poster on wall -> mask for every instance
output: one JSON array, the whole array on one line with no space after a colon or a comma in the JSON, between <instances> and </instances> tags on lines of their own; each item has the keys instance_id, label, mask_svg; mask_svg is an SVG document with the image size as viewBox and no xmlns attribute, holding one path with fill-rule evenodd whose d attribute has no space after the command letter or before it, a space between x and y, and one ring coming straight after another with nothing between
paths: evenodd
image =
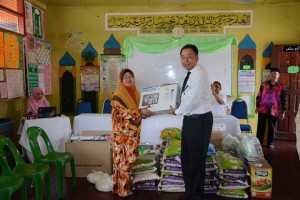
<instances>
[{"instance_id":1,"label":"poster on wall","mask_svg":"<svg viewBox=\"0 0 300 200\"><path fill-rule=\"evenodd\" d=\"M4 63L5 67L10 68L19 68L20 66L20 58L23 56L19 54L22 53L22 51L20 51L20 47L22 48L23 45L18 43L20 42L20 41L18 36L8 33L4 33L4 56L5 60Z\"/></svg>"},{"instance_id":2,"label":"poster on wall","mask_svg":"<svg viewBox=\"0 0 300 200\"><path fill-rule=\"evenodd\" d=\"M255 92L255 70L238 70L238 93L245 92Z\"/></svg>"},{"instance_id":3,"label":"poster on wall","mask_svg":"<svg viewBox=\"0 0 300 200\"><path fill-rule=\"evenodd\" d=\"M42 40L34 38L33 35L27 35L25 41L27 68L27 76L28 92L29 96L31 95L34 88L37 87L41 87L44 91L44 95L48 95L52 94L51 77L51 45L49 42Z\"/></svg>"},{"instance_id":4,"label":"poster on wall","mask_svg":"<svg viewBox=\"0 0 300 200\"><path fill-rule=\"evenodd\" d=\"M247 103L248 117L254 117L255 113L255 95L254 91L253 93L248 92L250 93L238 93L238 99L242 99Z\"/></svg>"},{"instance_id":5,"label":"poster on wall","mask_svg":"<svg viewBox=\"0 0 300 200\"><path fill-rule=\"evenodd\" d=\"M101 67L101 81L103 88L103 90L104 94L108 95L113 93L117 87L119 81L118 76L121 69L126 67L126 63L125 61L126 59L124 55L101 55L100 65Z\"/></svg>"},{"instance_id":6,"label":"poster on wall","mask_svg":"<svg viewBox=\"0 0 300 200\"><path fill-rule=\"evenodd\" d=\"M103 54L101 55L100 64L100 104L101 106L106 98L111 98L113 93L117 87L118 86L119 78L119 73L121 69L126 67L126 59L125 55L107 55Z\"/></svg>"},{"instance_id":7,"label":"poster on wall","mask_svg":"<svg viewBox=\"0 0 300 200\"><path fill-rule=\"evenodd\" d=\"M80 67L81 77L81 90L84 91L99 91L100 89L100 68L99 66L82 66Z\"/></svg>"},{"instance_id":8,"label":"poster on wall","mask_svg":"<svg viewBox=\"0 0 300 200\"><path fill-rule=\"evenodd\" d=\"M24 66L24 42L23 37L16 35L12 33L4 32L0 31L0 68L1 66L0 75L0 99L7 99L12 98L23 97L25 93L24 92L24 74L23 70Z\"/></svg>"},{"instance_id":9,"label":"poster on wall","mask_svg":"<svg viewBox=\"0 0 300 200\"><path fill-rule=\"evenodd\" d=\"M7 97L10 98L22 97L24 96L24 92L23 75L23 70L19 69L5 69L6 73L7 91Z\"/></svg>"},{"instance_id":10,"label":"poster on wall","mask_svg":"<svg viewBox=\"0 0 300 200\"><path fill-rule=\"evenodd\" d=\"M33 33L34 37L43 39L43 13L44 15L43 11L35 7L32 7L32 13L33 29Z\"/></svg>"},{"instance_id":11,"label":"poster on wall","mask_svg":"<svg viewBox=\"0 0 300 200\"><path fill-rule=\"evenodd\" d=\"M51 46L49 42L41 40L36 40L36 53L37 63L43 65L50 65L51 63Z\"/></svg>"},{"instance_id":12,"label":"poster on wall","mask_svg":"<svg viewBox=\"0 0 300 200\"><path fill-rule=\"evenodd\" d=\"M33 34L33 21L32 8L32 4L26 1L25 2L25 19L26 33Z\"/></svg>"},{"instance_id":13,"label":"poster on wall","mask_svg":"<svg viewBox=\"0 0 300 200\"><path fill-rule=\"evenodd\" d=\"M244 99L247 104L248 110L248 117L254 117L255 107L255 95L254 97L255 89L255 70L238 70L238 98Z\"/></svg>"},{"instance_id":14,"label":"poster on wall","mask_svg":"<svg viewBox=\"0 0 300 200\"><path fill-rule=\"evenodd\" d=\"M27 67L27 76L28 84L28 88L29 92L28 90L29 95L31 95L34 89L34 88L39 86L38 77L38 66L34 64L28 64Z\"/></svg>"},{"instance_id":15,"label":"poster on wall","mask_svg":"<svg viewBox=\"0 0 300 200\"><path fill-rule=\"evenodd\" d=\"M50 66L44 66L38 65L38 86L42 88L43 90L45 95L50 95L52 93L51 80L51 70Z\"/></svg>"}]
</instances>

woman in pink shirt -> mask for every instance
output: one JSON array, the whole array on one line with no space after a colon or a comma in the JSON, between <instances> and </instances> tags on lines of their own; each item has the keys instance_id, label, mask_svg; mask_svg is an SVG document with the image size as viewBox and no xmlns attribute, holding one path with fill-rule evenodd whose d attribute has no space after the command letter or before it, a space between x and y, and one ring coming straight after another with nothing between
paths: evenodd
<instances>
[{"instance_id":1,"label":"woman in pink shirt","mask_svg":"<svg viewBox=\"0 0 300 200\"><path fill-rule=\"evenodd\" d=\"M33 117L36 117L38 113L38 108L43 107L49 107L50 105L46 98L44 97L44 93L42 88L38 87L36 87L33 91L32 95L29 100L27 106L27 114L29 114Z\"/></svg>"}]
</instances>

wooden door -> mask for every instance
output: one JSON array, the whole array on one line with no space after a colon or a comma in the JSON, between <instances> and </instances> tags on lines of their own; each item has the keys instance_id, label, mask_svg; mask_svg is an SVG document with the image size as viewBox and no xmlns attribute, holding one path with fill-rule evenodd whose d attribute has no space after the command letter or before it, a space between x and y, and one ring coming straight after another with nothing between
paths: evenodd
<instances>
[{"instance_id":1,"label":"wooden door","mask_svg":"<svg viewBox=\"0 0 300 200\"><path fill-rule=\"evenodd\" d=\"M271 67L279 67L280 71L280 82L286 86L286 91L287 109L285 115L285 120L277 120L277 126L275 135L275 139L290 140L296 141L296 130L295 117L297 113L300 100L300 74L298 73L294 74L288 73L288 66L300 66L300 51L292 51L291 48L286 48L289 46L300 46L300 45L273 45L272 52Z\"/></svg>"}]
</instances>

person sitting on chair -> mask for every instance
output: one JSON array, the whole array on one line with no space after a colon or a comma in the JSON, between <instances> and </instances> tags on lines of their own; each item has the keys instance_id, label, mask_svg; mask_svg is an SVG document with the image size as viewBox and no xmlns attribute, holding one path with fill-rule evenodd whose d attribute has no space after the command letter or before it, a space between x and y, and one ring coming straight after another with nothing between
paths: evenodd
<instances>
[{"instance_id":1,"label":"person sitting on chair","mask_svg":"<svg viewBox=\"0 0 300 200\"><path fill-rule=\"evenodd\" d=\"M212 111L213 115L226 115L225 105L227 100L226 95L220 93L221 88L222 90L221 83L217 81L214 81L212 85L211 84L212 93L214 97L212 101Z\"/></svg>"},{"instance_id":2,"label":"person sitting on chair","mask_svg":"<svg viewBox=\"0 0 300 200\"><path fill-rule=\"evenodd\" d=\"M29 116L34 118L37 117L38 113L38 108L43 107L49 107L50 105L50 104L46 98L45 98L43 94L44 94L43 89L39 87L37 87L33 90L32 95L29 100L27 106L27 114L25 115L31 115Z\"/></svg>"}]
</instances>

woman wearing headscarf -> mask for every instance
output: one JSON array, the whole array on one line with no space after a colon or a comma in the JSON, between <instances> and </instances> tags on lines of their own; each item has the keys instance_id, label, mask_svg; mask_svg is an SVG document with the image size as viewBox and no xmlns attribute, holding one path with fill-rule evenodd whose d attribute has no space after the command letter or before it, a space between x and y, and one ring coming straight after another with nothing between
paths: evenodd
<instances>
[{"instance_id":1,"label":"woman wearing headscarf","mask_svg":"<svg viewBox=\"0 0 300 200\"><path fill-rule=\"evenodd\" d=\"M129 69L124 69L120 71L119 80L119 85L115 92L111 101L112 109L112 116L114 140L113 145L113 188L112 192L122 197L128 196L132 194L131 189L132 184L131 181L131 170L133 163L138 155L138 151L140 139L141 124L142 118L150 117L153 113L146 108L139 109L139 105L140 97L140 93L137 89L135 84L134 73Z\"/></svg>"},{"instance_id":2,"label":"woman wearing headscarf","mask_svg":"<svg viewBox=\"0 0 300 200\"><path fill-rule=\"evenodd\" d=\"M49 107L50 105L46 98L44 97L44 93L42 88L38 87L37 87L33 90L32 95L29 100L27 106L27 114L31 113L31 116L37 116L38 112L38 108L43 107Z\"/></svg>"}]
</instances>

